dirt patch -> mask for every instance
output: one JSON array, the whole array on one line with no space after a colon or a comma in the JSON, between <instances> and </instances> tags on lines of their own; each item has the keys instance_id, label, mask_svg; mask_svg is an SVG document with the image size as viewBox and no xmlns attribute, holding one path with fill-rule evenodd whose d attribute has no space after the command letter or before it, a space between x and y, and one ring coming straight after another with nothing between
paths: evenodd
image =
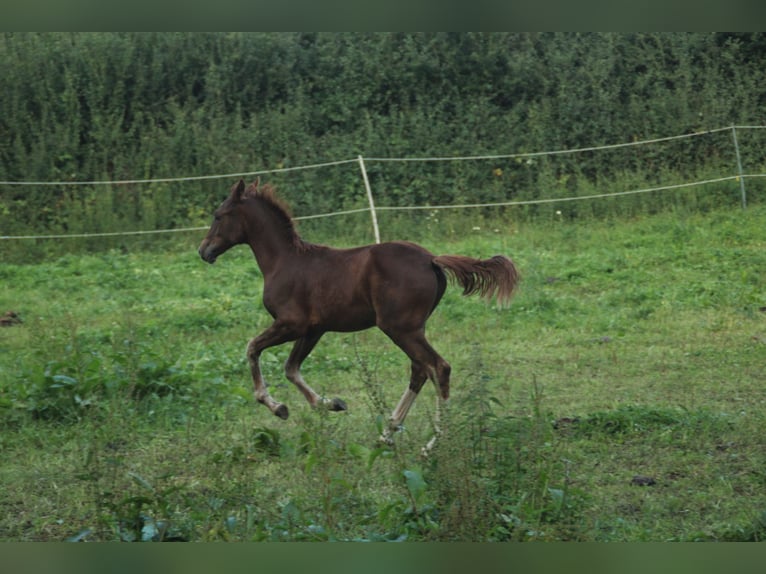
<instances>
[{"instance_id":1,"label":"dirt patch","mask_svg":"<svg viewBox=\"0 0 766 574\"><path fill-rule=\"evenodd\" d=\"M0 318L0 327L9 327L21 324L23 322L20 317L19 314L14 311L6 311Z\"/></svg>"}]
</instances>

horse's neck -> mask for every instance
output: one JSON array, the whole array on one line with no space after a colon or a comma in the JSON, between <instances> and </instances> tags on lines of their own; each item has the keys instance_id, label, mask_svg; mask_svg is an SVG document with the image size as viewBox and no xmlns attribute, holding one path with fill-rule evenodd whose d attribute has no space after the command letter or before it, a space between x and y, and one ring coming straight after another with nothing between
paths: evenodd
<instances>
[{"instance_id":1,"label":"horse's neck","mask_svg":"<svg viewBox=\"0 0 766 574\"><path fill-rule=\"evenodd\" d=\"M269 208L261 205L254 205L249 219L250 223L248 231L248 242L264 277L269 276L278 266L281 259L291 256L295 249L293 239L284 227L284 223L272 214Z\"/></svg>"}]
</instances>

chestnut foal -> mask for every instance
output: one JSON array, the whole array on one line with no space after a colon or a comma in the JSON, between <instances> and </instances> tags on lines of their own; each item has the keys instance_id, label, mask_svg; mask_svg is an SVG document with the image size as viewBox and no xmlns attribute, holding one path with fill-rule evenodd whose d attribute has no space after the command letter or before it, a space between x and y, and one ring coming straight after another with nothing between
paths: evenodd
<instances>
[{"instance_id":1,"label":"chestnut foal","mask_svg":"<svg viewBox=\"0 0 766 574\"><path fill-rule=\"evenodd\" d=\"M273 414L283 419L288 417L288 407L270 396L260 370L259 357L265 349L293 340L294 345L285 365L286 376L303 394L312 407L323 406L334 411L347 410L344 400L322 398L302 378L299 368L325 332L357 332L377 325L411 360L410 383L391 415L381 441L392 444L392 433L399 429L426 380L430 379L438 388L441 401L449 398L450 365L432 348L425 336L425 323L444 295L448 276L462 286L464 295L477 294L488 299L496 295L499 304L508 302L519 280L517 269L509 258L499 255L483 260L457 255L436 256L417 244L396 241L347 249L338 249L309 243L301 239L285 206L270 187L256 182L248 186L241 180L231 188L230 195L215 212L213 222L198 251L202 259L211 264L228 249L239 244L249 244L264 278L263 304L274 320L268 328L249 342L247 352L257 401L267 406Z\"/></svg>"}]
</instances>

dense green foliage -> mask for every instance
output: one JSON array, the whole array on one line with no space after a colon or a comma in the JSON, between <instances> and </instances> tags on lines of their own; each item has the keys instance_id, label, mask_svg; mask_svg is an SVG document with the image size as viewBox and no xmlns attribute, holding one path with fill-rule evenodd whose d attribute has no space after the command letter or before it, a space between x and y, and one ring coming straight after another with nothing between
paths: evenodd
<instances>
[{"instance_id":1,"label":"dense green foliage","mask_svg":"<svg viewBox=\"0 0 766 574\"><path fill-rule=\"evenodd\" d=\"M409 373L406 357L379 331L326 335L304 365L303 375L318 392L348 401L347 413L314 412L282 373L290 345L268 349L261 361L273 395L290 406L290 419L282 421L254 402L245 354L246 341L271 322L259 302L263 282L248 248L233 249L211 267L196 257L196 237L173 249L69 255L48 262L0 265L0 311L15 310L24 322L0 328L0 540L564 540L619 541L763 540L766 536L766 447L763 430L766 417L766 245L763 231L764 205L743 210L734 207L703 214L678 212L618 221L499 222L495 228L471 214L468 229L450 236L447 225L434 228L422 243L433 251L485 255L500 252L512 255L524 275L521 289L508 310L500 310L451 288L429 322L429 340L452 364L452 395L442 419L444 434L429 460L420 459L420 449L431 436L434 390L425 386L392 450L377 445L381 425L405 388Z\"/></svg>"},{"instance_id":2,"label":"dense green foliage","mask_svg":"<svg viewBox=\"0 0 766 574\"><path fill-rule=\"evenodd\" d=\"M0 111L0 181L108 181L250 172L356 158L506 154L586 147L674 135L738 124L762 124L765 100L766 38L763 34L664 33L621 34L522 33L230 33L42 33L5 33L0 39L0 74L4 80ZM646 148L517 160L413 164L368 162L371 180L379 205L414 205L507 200L614 191L737 173L730 132ZM4 234L89 232L177 227L202 222L232 181L220 180L104 186L0 187L0 227ZM365 205L358 165L350 165L273 176L299 215ZM764 139L748 133L742 144L746 172L763 171ZM713 203L732 204L737 190L733 183L702 194ZM638 212L666 207L665 200L655 197L633 207Z\"/></svg>"}]
</instances>

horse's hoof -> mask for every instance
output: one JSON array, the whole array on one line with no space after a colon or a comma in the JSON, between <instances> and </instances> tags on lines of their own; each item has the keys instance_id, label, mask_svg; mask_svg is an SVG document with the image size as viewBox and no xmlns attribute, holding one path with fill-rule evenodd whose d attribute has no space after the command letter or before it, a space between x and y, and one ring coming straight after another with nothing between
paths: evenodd
<instances>
[{"instance_id":1,"label":"horse's hoof","mask_svg":"<svg viewBox=\"0 0 766 574\"><path fill-rule=\"evenodd\" d=\"M385 430L378 439L378 445L380 446L392 448L396 445L395 444L391 431Z\"/></svg>"},{"instance_id":2,"label":"horse's hoof","mask_svg":"<svg viewBox=\"0 0 766 574\"><path fill-rule=\"evenodd\" d=\"M374 445L373 448L377 449L381 449L383 451L392 451L396 450L396 443L392 439L380 436Z\"/></svg>"},{"instance_id":3,"label":"horse's hoof","mask_svg":"<svg viewBox=\"0 0 766 574\"><path fill-rule=\"evenodd\" d=\"M438 439L438 435L434 435L429 441L421 450L421 456L424 460L429 458Z\"/></svg>"},{"instance_id":4,"label":"horse's hoof","mask_svg":"<svg viewBox=\"0 0 766 574\"><path fill-rule=\"evenodd\" d=\"M347 407L346 403L342 400L338 398L333 398L330 402L330 411L346 411Z\"/></svg>"},{"instance_id":5,"label":"horse's hoof","mask_svg":"<svg viewBox=\"0 0 766 574\"><path fill-rule=\"evenodd\" d=\"M279 404L275 410L273 411L276 416L284 420L288 419L289 415L289 411L287 406L283 404Z\"/></svg>"}]
</instances>

